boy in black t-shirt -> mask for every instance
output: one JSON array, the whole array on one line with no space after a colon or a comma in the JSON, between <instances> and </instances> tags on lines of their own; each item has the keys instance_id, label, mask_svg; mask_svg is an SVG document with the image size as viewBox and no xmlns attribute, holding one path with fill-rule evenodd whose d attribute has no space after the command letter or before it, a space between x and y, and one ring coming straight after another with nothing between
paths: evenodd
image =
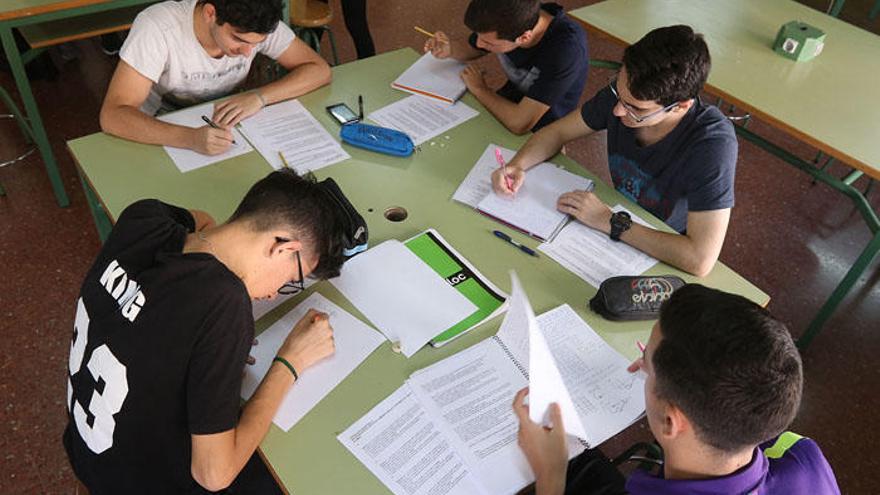
<instances>
[{"instance_id":1,"label":"boy in black t-shirt","mask_svg":"<svg viewBox=\"0 0 880 495\"><path fill-rule=\"evenodd\" d=\"M471 61L490 52L495 53L508 79L505 85L496 92L487 86L480 71L473 65L468 65L461 75L469 91L503 124L512 132L519 135L542 128L575 109L586 81L589 60L586 37L581 27L566 15L560 5L553 3L541 3L537 0L472 0L466 12L464 22L473 32L467 40L450 40L446 34L440 31L427 41L424 49L439 58L452 58L464 62Z\"/></svg>"},{"instance_id":2,"label":"boy in black t-shirt","mask_svg":"<svg viewBox=\"0 0 880 495\"><path fill-rule=\"evenodd\" d=\"M535 134L517 154L504 171L496 170L491 178L497 194L512 195L522 186L527 169L552 157L569 141L607 128L608 160L614 187L683 235L664 233L632 222L626 212L614 213L592 192L574 191L561 195L556 208L588 226L609 234L613 240L621 240L667 263L699 276L705 276L712 270L722 247L734 201L733 187L738 145L733 126L716 107L703 104L698 96L708 76L711 63L708 48L702 37L687 26L680 25L655 29L625 50L622 68L613 80L582 107Z\"/></svg>"},{"instance_id":3,"label":"boy in black t-shirt","mask_svg":"<svg viewBox=\"0 0 880 495\"><path fill-rule=\"evenodd\" d=\"M243 409L239 406L242 372L255 334L250 300L273 297L281 286L302 289L302 277L327 278L337 275L344 259L342 252L343 228L339 208L323 185L302 178L287 170L272 173L252 187L227 223L215 227L207 214L186 210L154 200L140 200L125 209L86 277L80 292L69 361L68 399L69 421L63 441L75 473L93 495L108 493L194 493L224 489L233 481L257 448L286 392L309 366L334 352L333 332L327 315L311 310L292 330L259 388Z\"/></svg>"}]
</instances>

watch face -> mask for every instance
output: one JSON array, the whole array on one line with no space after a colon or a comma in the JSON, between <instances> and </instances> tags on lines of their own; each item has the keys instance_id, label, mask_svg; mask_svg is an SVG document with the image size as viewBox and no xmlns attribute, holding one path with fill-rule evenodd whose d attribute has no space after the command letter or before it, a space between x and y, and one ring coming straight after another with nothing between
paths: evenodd
<instances>
[{"instance_id":1,"label":"watch face","mask_svg":"<svg viewBox=\"0 0 880 495\"><path fill-rule=\"evenodd\" d=\"M625 229L631 227L631 219L630 215L626 212L617 212L612 215L611 220L612 225L621 228Z\"/></svg>"}]
</instances>

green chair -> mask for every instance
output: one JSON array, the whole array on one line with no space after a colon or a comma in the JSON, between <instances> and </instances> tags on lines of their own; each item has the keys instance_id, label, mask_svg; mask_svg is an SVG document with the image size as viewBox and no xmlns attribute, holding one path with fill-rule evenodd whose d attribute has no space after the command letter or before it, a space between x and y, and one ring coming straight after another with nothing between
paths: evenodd
<instances>
[{"instance_id":1,"label":"green chair","mask_svg":"<svg viewBox=\"0 0 880 495\"><path fill-rule=\"evenodd\" d=\"M0 114L0 118L7 119L15 119L25 137L27 143L31 144L28 150L14 158L0 162L0 168L7 166L22 160L34 152L36 149L31 131L26 120L20 111L4 88L0 87L0 100L10 113L6 114ZM7 195L5 190L0 183L0 197Z\"/></svg>"}]
</instances>

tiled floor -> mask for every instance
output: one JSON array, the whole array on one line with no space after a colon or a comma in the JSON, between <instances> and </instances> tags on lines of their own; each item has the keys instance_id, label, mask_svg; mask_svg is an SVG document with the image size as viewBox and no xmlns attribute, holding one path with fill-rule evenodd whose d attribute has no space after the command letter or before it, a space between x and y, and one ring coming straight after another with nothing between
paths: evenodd
<instances>
[{"instance_id":1,"label":"tiled floor","mask_svg":"<svg viewBox=\"0 0 880 495\"><path fill-rule=\"evenodd\" d=\"M72 493L72 476L59 440L64 423L65 370L78 286L99 245L65 141L98 130L97 111L116 60L103 55L91 41L78 43L81 58L66 63L53 53L60 70L56 81L33 81L36 93L72 204L68 209L57 208L39 155L0 170L0 182L8 192L0 203L0 419L0 493ZM812 186L807 177L748 143L741 143L737 179L737 204L721 259L772 296L770 308L799 335L870 237L868 231L849 202L823 185ZM880 273L876 261L804 356L806 375L805 401L793 429L818 440L836 471L843 493L880 493L880 464L872 448L880 443L875 417L880 401L877 396L880 370L876 356L880 355ZM461 35L464 1L417 2L401 0L371 0L368 13L379 52L408 46L418 49L425 39L406 27L416 24ZM570 144L569 155L589 168L606 176L602 136ZM0 121L0 157L8 157L25 149L18 129L10 121ZM878 33L880 20L869 23L865 15L874 1L848 1L841 17ZM754 128L802 157L811 157L815 151L756 121ZM648 434L642 422L605 446L611 454ZM590 37L593 57L618 59L622 50L606 40ZM340 42L340 54L343 62L354 58L353 47L339 18L332 25ZM590 95L608 78L602 71L594 70L585 96ZM501 81L496 62L484 62L493 82ZM6 89L14 88L8 73L0 72L0 83ZM591 2L571 0L560 2L568 9ZM806 2L824 10L826 1L812 0ZM874 191L871 200L880 209L880 192Z\"/></svg>"}]
</instances>

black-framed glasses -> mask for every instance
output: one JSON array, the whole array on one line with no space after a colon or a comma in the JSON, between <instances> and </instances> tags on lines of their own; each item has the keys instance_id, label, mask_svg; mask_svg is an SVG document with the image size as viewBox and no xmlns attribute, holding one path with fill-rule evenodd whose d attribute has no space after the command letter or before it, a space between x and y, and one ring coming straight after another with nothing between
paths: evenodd
<instances>
[{"instance_id":1,"label":"black-framed glasses","mask_svg":"<svg viewBox=\"0 0 880 495\"><path fill-rule=\"evenodd\" d=\"M291 281L281 286L277 291L279 295L295 295L305 290L304 279L300 254L300 252L296 250L295 254L298 270L298 280ZM289 242L289 239L279 238L275 237L278 242Z\"/></svg>"},{"instance_id":2,"label":"black-framed glasses","mask_svg":"<svg viewBox=\"0 0 880 495\"><path fill-rule=\"evenodd\" d=\"M609 83L609 88L614 96L622 106L630 118L637 123L641 123L662 114L670 111L680 104L676 102L643 116L638 115L635 108L625 102L622 101L616 87L617 83L617 78L615 75Z\"/></svg>"}]
</instances>

